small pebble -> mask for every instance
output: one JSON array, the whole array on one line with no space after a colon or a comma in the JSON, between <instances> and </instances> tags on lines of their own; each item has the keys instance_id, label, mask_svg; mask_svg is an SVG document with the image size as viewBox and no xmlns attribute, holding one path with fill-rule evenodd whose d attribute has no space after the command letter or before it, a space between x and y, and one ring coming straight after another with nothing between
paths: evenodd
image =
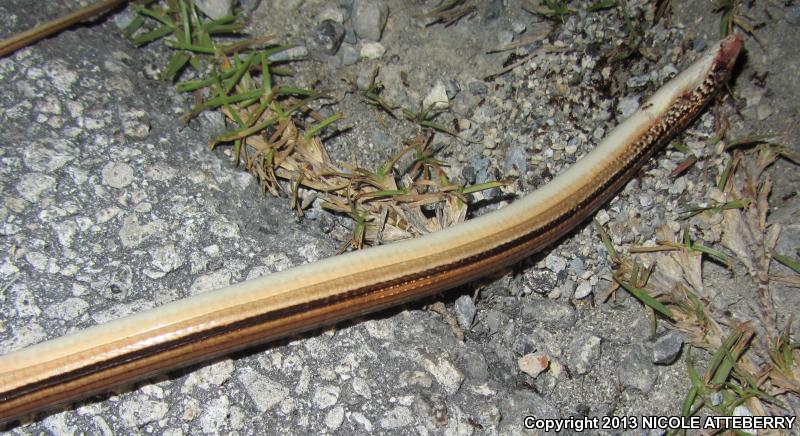
<instances>
[{"instance_id":1,"label":"small pebble","mask_svg":"<svg viewBox=\"0 0 800 436\"><path fill-rule=\"evenodd\" d=\"M56 180L54 177L40 173L29 173L22 176L15 186L18 193L26 200L32 203L38 202L42 194L56 188Z\"/></svg>"},{"instance_id":2,"label":"small pebble","mask_svg":"<svg viewBox=\"0 0 800 436\"><path fill-rule=\"evenodd\" d=\"M365 40L374 41L380 41L388 15L388 6L381 0L355 0L353 4L353 14L352 19L355 32L358 37Z\"/></svg>"},{"instance_id":3,"label":"small pebble","mask_svg":"<svg viewBox=\"0 0 800 436\"><path fill-rule=\"evenodd\" d=\"M277 62L284 61L305 59L308 55L308 51L307 47L303 46L296 46L286 50L273 54L268 57L270 61Z\"/></svg>"},{"instance_id":4,"label":"small pebble","mask_svg":"<svg viewBox=\"0 0 800 436\"><path fill-rule=\"evenodd\" d=\"M676 361L681 351L684 342L683 337L678 331L668 330L655 338L653 342L653 352L652 359L653 363L660 365L670 365Z\"/></svg>"},{"instance_id":5,"label":"small pebble","mask_svg":"<svg viewBox=\"0 0 800 436\"><path fill-rule=\"evenodd\" d=\"M563 300L567 300L573 296L576 288L575 283L572 279L566 279L560 287L559 297Z\"/></svg>"},{"instance_id":6,"label":"small pebble","mask_svg":"<svg viewBox=\"0 0 800 436\"><path fill-rule=\"evenodd\" d=\"M619 361L617 369L619 372L619 377L623 385L629 388L635 389L641 392L650 392L657 379L657 372L654 366L648 360L646 346L639 344L634 344L629 346L625 346L619 356Z\"/></svg>"},{"instance_id":7,"label":"small pebble","mask_svg":"<svg viewBox=\"0 0 800 436\"><path fill-rule=\"evenodd\" d=\"M795 5L790 8L786 13L784 19L790 24L794 26L800 26L800 5Z\"/></svg>"},{"instance_id":8,"label":"small pebble","mask_svg":"<svg viewBox=\"0 0 800 436\"><path fill-rule=\"evenodd\" d=\"M345 414L343 406L337 406L333 408L326 414L325 421L326 426L332 430L336 430L341 426L344 421Z\"/></svg>"},{"instance_id":9,"label":"small pebble","mask_svg":"<svg viewBox=\"0 0 800 436\"><path fill-rule=\"evenodd\" d=\"M501 47L509 45L513 40L514 38L514 33L510 31L506 30L501 30L503 31L498 32L497 39L498 37L498 43Z\"/></svg>"},{"instance_id":10,"label":"small pebble","mask_svg":"<svg viewBox=\"0 0 800 436\"><path fill-rule=\"evenodd\" d=\"M130 9L121 9L118 13L114 14L114 22L118 29L122 30L126 28L138 15L134 10Z\"/></svg>"},{"instance_id":11,"label":"small pebble","mask_svg":"<svg viewBox=\"0 0 800 436\"><path fill-rule=\"evenodd\" d=\"M567 263L566 259L560 256L554 255L552 253L545 258L545 264L548 269L557 274L566 269Z\"/></svg>"},{"instance_id":12,"label":"small pebble","mask_svg":"<svg viewBox=\"0 0 800 436\"><path fill-rule=\"evenodd\" d=\"M342 25L332 20L325 20L316 27L314 33L314 46L327 55L333 55L337 53L343 41L345 29Z\"/></svg>"},{"instance_id":13,"label":"small pebble","mask_svg":"<svg viewBox=\"0 0 800 436\"><path fill-rule=\"evenodd\" d=\"M582 259L578 257L576 257L570 261L569 268L576 276L580 276L583 274L584 270L584 264Z\"/></svg>"},{"instance_id":14,"label":"small pebble","mask_svg":"<svg viewBox=\"0 0 800 436\"><path fill-rule=\"evenodd\" d=\"M126 187L132 183L133 179L134 171L132 167L125 163L109 162L102 168L102 176L105 184L114 188L121 189Z\"/></svg>"},{"instance_id":15,"label":"small pebble","mask_svg":"<svg viewBox=\"0 0 800 436\"><path fill-rule=\"evenodd\" d=\"M772 106L768 104L762 104L757 107L756 112L756 116L759 121L762 121L766 119L771 116L774 110Z\"/></svg>"},{"instance_id":16,"label":"small pebble","mask_svg":"<svg viewBox=\"0 0 800 436\"><path fill-rule=\"evenodd\" d=\"M461 295L455 302L455 310L456 318L460 327L465 330L469 330L472 327L476 313L476 307L472 298L468 295Z\"/></svg>"},{"instance_id":17,"label":"small pebble","mask_svg":"<svg viewBox=\"0 0 800 436\"><path fill-rule=\"evenodd\" d=\"M685 177L678 177L672 184L669 188L668 192L673 195L677 195L681 194L685 191L687 186L687 182Z\"/></svg>"},{"instance_id":18,"label":"small pebble","mask_svg":"<svg viewBox=\"0 0 800 436\"><path fill-rule=\"evenodd\" d=\"M195 0L195 5L207 16L215 20L231 14L234 0Z\"/></svg>"},{"instance_id":19,"label":"small pebble","mask_svg":"<svg viewBox=\"0 0 800 436\"><path fill-rule=\"evenodd\" d=\"M743 405L738 405L734 410L732 414L733 416L742 417L753 417L753 413L751 412L749 408ZM758 431L753 428L744 428L743 431L747 433L757 435Z\"/></svg>"},{"instance_id":20,"label":"small pebble","mask_svg":"<svg viewBox=\"0 0 800 436\"><path fill-rule=\"evenodd\" d=\"M321 23L327 20L333 21L339 24L343 24L345 20L346 15L346 11L344 9L337 7L329 7L322 10L317 17L317 21Z\"/></svg>"},{"instance_id":21,"label":"small pebble","mask_svg":"<svg viewBox=\"0 0 800 436\"><path fill-rule=\"evenodd\" d=\"M582 299L590 295L592 291L592 287L591 282L587 281L582 281L577 287L573 296L573 298L577 300Z\"/></svg>"},{"instance_id":22,"label":"small pebble","mask_svg":"<svg viewBox=\"0 0 800 436\"><path fill-rule=\"evenodd\" d=\"M700 39L699 38L692 41L692 50L696 52L701 52L705 50L707 46L706 40Z\"/></svg>"},{"instance_id":23,"label":"small pebble","mask_svg":"<svg viewBox=\"0 0 800 436\"><path fill-rule=\"evenodd\" d=\"M546 353L538 352L536 353L527 354L518 359L518 366L521 371L535 378L537 376L548 368L550 361L549 357Z\"/></svg>"},{"instance_id":24,"label":"small pebble","mask_svg":"<svg viewBox=\"0 0 800 436\"><path fill-rule=\"evenodd\" d=\"M315 406L319 409L325 409L336 404L340 396L341 388L337 386L328 385L324 385L317 388L314 392L312 400Z\"/></svg>"},{"instance_id":25,"label":"small pebble","mask_svg":"<svg viewBox=\"0 0 800 436\"><path fill-rule=\"evenodd\" d=\"M423 100L423 108L434 110L443 110L449 108L449 101L444 83L440 80L437 80L435 84L428 94Z\"/></svg>"},{"instance_id":26,"label":"small pebble","mask_svg":"<svg viewBox=\"0 0 800 436\"><path fill-rule=\"evenodd\" d=\"M484 13L484 16L487 21L496 19L503 13L504 5L504 0L491 0Z\"/></svg>"},{"instance_id":27,"label":"small pebble","mask_svg":"<svg viewBox=\"0 0 800 436\"><path fill-rule=\"evenodd\" d=\"M647 85L650 81L650 74L645 74L640 76L633 76L629 77L626 83L629 88L640 88Z\"/></svg>"},{"instance_id":28,"label":"small pebble","mask_svg":"<svg viewBox=\"0 0 800 436\"><path fill-rule=\"evenodd\" d=\"M361 58L359 51L355 49L356 48L349 44L343 44L340 49L339 52L342 58L342 63L347 66L357 64Z\"/></svg>"},{"instance_id":29,"label":"small pebble","mask_svg":"<svg viewBox=\"0 0 800 436\"><path fill-rule=\"evenodd\" d=\"M625 97L620 99L617 109L620 114L622 118L627 119L638 109L639 105L639 101L638 97Z\"/></svg>"},{"instance_id":30,"label":"small pebble","mask_svg":"<svg viewBox=\"0 0 800 436\"><path fill-rule=\"evenodd\" d=\"M678 69L672 64L669 64L662 68L660 73L662 80L667 80L675 76L679 73Z\"/></svg>"},{"instance_id":31,"label":"small pebble","mask_svg":"<svg viewBox=\"0 0 800 436\"><path fill-rule=\"evenodd\" d=\"M602 209L596 213L595 219L600 225L604 225L608 223L610 219L608 212Z\"/></svg>"},{"instance_id":32,"label":"small pebble","mask_svg":"<svg viewBox=\"0 0 800 436\"><path fill-rule=\"evenodd\" d=\"M482 81L476 81L469 82L468 87L469 91L474 95L484 95L488 93L488 86Z\"/></svg>"},{"instance_id":33,"label":"small pebble","mask_svg":"<svg viewBox=\"0 0 800 436\"><path fill-rule=\"evenodd\" d=\"M593 368L595 361L600 357L602 339L593 335L585 334L574 339L567 350L568 364L574 373L580 375L586 374Z\"/></svg>"},{"instance_id":34,"label":"small pebble","mask_svg":"<svg viewBox=\"0 0 800 436\"><path fill-rule=\"evenodd\" d=\"M358 38L352 26L352 23L348 22L347 22L345 27L345 31L344 42L345 42L352 45L356 45L358 42Z\"/></svg>"},{"instance_id":35,"label":"small pebble","mask_svg":"<svg viewBox=\"0 0 800 436\"><path fill-rule=\"evenodd\" d=\"M386 50L383 45L378 42L365 42L361 49L360 54L363 58L372 59L378 59L382 57Z\"/></svg>"},{"instance_id":36,"label":"small pebble","mask_svg":"<svg viewBox=\"0 0 800 436\"><path fill-rule=\"evenodd\" d=\"M369 87L372 80L373 74L371 68L364 68L359 71L358 77L357 75L356 80L356 85L358 89L364 91Z\"/></svg>"},{"instance_id":37,"label":"small pebble","mask_svg":"<svg viewBox=\"0 0 800 436\"><path fill-rule=\"evenodd\" d=\"M467 184L474 184L476 179L477 175L475 168L470 165L466 165L468 166L464 166L461 172L461 176Z\"/></svg>"},{"instance_id":38,"label":"small pebble","mask_svg":"<svg viewBox=\"0 0 800 436\"><path fill-rule=\"evenodd\" d=\"M449 79L444 81L445 88L447 96L447 98L451 100L455 98L461 89L457 81L452 79Z\"/></svg>"}]
</instances>

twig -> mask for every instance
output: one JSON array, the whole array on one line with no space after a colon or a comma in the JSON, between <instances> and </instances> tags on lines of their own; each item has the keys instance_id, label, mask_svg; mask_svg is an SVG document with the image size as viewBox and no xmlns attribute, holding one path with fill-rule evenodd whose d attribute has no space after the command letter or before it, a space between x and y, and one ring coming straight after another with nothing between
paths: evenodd
<instances>
[{"instance_id":1,"label":"twig","mask_svg":"<svg viewBox=\"0 0 800 436\"><path fill-rule=\"evenodd\" d=\"M54 19L29 30L21 32L9 38L0 41L0 58L4 57L20 49L37 42L42 39L59 32L73 25L83 22L87 22L100 17L120 6L128 2L130 0L106 0L87 6L67 15Z\"/></svg>"}]
</instances>

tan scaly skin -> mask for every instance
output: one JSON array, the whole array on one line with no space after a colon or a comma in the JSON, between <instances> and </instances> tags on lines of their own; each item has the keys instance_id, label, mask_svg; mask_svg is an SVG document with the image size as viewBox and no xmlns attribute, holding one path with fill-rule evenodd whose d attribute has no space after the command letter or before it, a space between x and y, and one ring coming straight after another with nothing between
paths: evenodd
<instances>
[{"instance_id":1,"label":"tan scaly skin","mask_svg":"<svg viewBox=\"0 0 800 436\"><path fill-rule=\"evenodd\" d=\"M660 147L689 124L726 82L743 43L741 35L724 38L691 66L656 92L634 115L612 131L594 150L546 185L509 206L442 231L414 239L341 255L189 298L36 345L0 357L0 422L5 422L158 374L242 349L418 299L468 282L514 263L549 245L589 217L616 193Z\"/></svg>"}]
</instances>

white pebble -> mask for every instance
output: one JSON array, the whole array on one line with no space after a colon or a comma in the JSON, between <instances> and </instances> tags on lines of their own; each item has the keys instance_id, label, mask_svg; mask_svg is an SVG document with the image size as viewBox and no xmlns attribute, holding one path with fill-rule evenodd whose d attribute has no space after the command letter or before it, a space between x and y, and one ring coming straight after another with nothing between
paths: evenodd
<instances>
[{"instance_id":1,"label":"white pebble","mask_svg":"<svg viewBox=\"0 0 800 436\"><path fill-rule=\"evenodd\" d=\"M120 189L126 187L132 183L134 170L130 165L124 163L110 162L102 168L102 176L105 184L114 188Z\"/></svg>"},{"instance_id":2,"label":"white pebble","mask_svg":"<svg viewBox=\"0 0 800 436\"><path fill-rule=\"evenodd\" d=\"M581 299L586 297L591 294L592 288L590 281L582 281L577 287L574 296L575 299Z\"/></svg>"},{"instance_id":3,"label":"white pebble","mask_svg":"<svg viewBox=\"0 0 800 436\"><path fill-rule=\"evenodd\" d=\"M518 366L521 371L533 377L536 377L548 368L550 361L548 356L546 353L539 352L527 354L518 359Z\"/></svg>"},{"instance_id":4,"label":"white pebble","mask_svg":"<svg viewBox=\"0 0 800 436\"><path fill-rule=\"evenodd\" d=\"M386 50L384 46L377 42L365 42L361 48L360 53L363 58L372 59L378 59L382 57Z\"/></svg>"}]
</instances>

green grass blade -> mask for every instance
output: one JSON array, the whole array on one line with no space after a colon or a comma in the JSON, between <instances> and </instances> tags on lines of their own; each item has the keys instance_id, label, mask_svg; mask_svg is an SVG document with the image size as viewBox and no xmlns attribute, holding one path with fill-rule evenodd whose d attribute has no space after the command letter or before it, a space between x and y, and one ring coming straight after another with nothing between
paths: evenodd
<instances>
[{"instance_id":1,"label":"green grass blade","mask_svg":"<svg viewBox=\"0 0 800 436\"><path fill-rule=\"evenodd\" d=\"M236 86L245 74L249 70L253 63L260 54L256 53L252 53L246 58L245 62L235 68L235 72L233 76L229 79L224 82L224 94L228 94L234 86Z\"/></svg>"},{"instance_id":2,"label":"green grass blade","mask_svg":"<svg viewBox=\"0 0 800 436\"><path fill-rule=\"evenodd\" d=\"M699 298L693 293L689 291L686 291L686 294L694 307L695 316L698 322L704 323L705 319L704 307Z\"/></svg>"},{"instance_id":3,"label":"green grass blade","mask_svg":"<svg viewBox=\"0 0 800 436\"><path fill-rule=\"evenodd\" d=\"M732 349L742 336L743 332L741 328L735 328L728 336L713 354L709 362L705 377L711 384L722 384L729 376L734 364L729 357Z\"/></svg>"},{"instance_id":4,"label":"green grass blade","mask_svg":"<svg viewBox=\"0 0 800 436\"><path fill-rule=\"evenodd\" d=\"M262 90L259 88L254 90L235 95L215 97L195 106L189 113L182 118L184 122L187 122L204 110L217 108L227 104L232 104L261 96Z\"/></svg>"},{"instance_id":5,"label":"green grass blade","mask_svg":"<svg viewBox=\"0 0 800 436\"><path fill-rule=\"evenodd\" d=\"M644 289L638 288L631 283L622 280L622 277L615 276L615 278L620 285L636 298L640 300L642 303L665 316L670 319L674 319L672 312L669 308L665 306L647 293Z\"/></svg>"},{"instance_id":6,"label":"green grass blade","mask_svg":"<svg viewBox=\"0 0 800 436\"><path fill-rule=\"evenodd\" d=\"M233 22L237 19L237 15L227 15L205 23L201 26L203 30L207 31L210 33L213 28L217 26L221 26L228 25Z\"/></svg>"},{"instance_id":7,"label":"green grass blade","mask_svg":"<svg viewBox=\"0 0 800 436\"><path fill-rule=\"evenodd\" d=\"M705 392L705 387L694 365L693 359L691 355L691 349L687 349L687 368L692 386L683 402L681 412L683 416L690 416L694 414L692 408L696 400L698 395L701 395L701 400Z\"/></svg>"},{"instance_id":8,"label":"green grass blade","mask_svg":"<svg viewBox=\"0 0 800 436\"><path fill-rule=\"evenodd\" d=\"M723 192L725 188L732 173L733 167L733 159L729 159L726 164L725 168L721 174L716 188Z\"/></svg>"},{"instance_id":9,"label":"green grass blade","mask_svg":"<svg viewBox=\"0 0 800 436\"><path fill-rule=\"evenodd\" d=\"M691 249L708 255L713 258L723 263L730 268L733 265L730 259L727 255L720 251L706 246L701 244L692 244Z\"/></svg>"},{"instance_id":10,"label":"green grass blade","mask_svg":"<svg viewBox=\"0 0 800 436\"><path fill-rule=\"evenodd\" d=\"M210 142L212 146L222 142L228 142L247 137L255 134L278 122L281 119L291 114L307 103L312 97L300 101L284 109L281 108L280 104L274 104L273 109L278 114L258 124L248 128L232 131L219 136Z\"/></svg>"},{"instance_id":11,"label":"green grass blade","mask_svg":"<svg viewBox=\"0 0 800 436\"><path fill-rule=\"evenodd\" d=\"M134 10L140 14L147 17L151 18L161 23L166 26L175 28L175 24L169 16L161 13L153 9L151 9L140 6L134 4L133 6Z\"/></svg>"},{"instance_id":12,"label":"green grass blade","mask_svg":"<svg viewBox=\"0 0 800 436\"><path fill-rule=\"evenodd\" d=\"M750 146L767 143L771 143L777 139L776 135L768 134L752 134L730 141L725 145L725 150L741 146Z\"/></svg>"},{"instance_id":13,"label":"green grass blade","mask_svg":"<svg viewBox=\"0 0 800 436\"><path fill-rule=\"evenodd\" d=\"M275 124L280 119L277 116L273 116L262 122L249 128L241 129L226 133L215 138L211 143L213 145L220 143L233 141L251 136Z\"/></svg>"},{"instance_id":14,"label":"green grass blade","mask_svg":"<svg viewBox=\"0 0 800 436\"><path fill-rule=\"evenodd\" d=\"M182 20L182 35L183 43L188 45L192 43L191 35L192 35L191 27L191 23L189 17L188 11L185 2L181 1L180 0L179 4L181 20Z\"/></svg>"},{"instance_id":15,"label":"green grass blade","mask_svg":"<svg viewBox=\"0 0 800 436\"><path fill-rule=\"evenodd\" d=\"M208 34L212 35L235 34L240 33L244 28L243 24L235 23L237 24L220 25L212 27L208 30L207 29Z\"/></svg>"},{"instance_id":16,"label":"green grass blade","mask_svg":"<svg viewBox=\"0 0 800 436\"><path fill-rule=\"evenodd\" d=\"M270 65L267 55L262 55L261 59L262 75L262 85L263 89L267 89L271 90L272 88L271 78Z\"/></svg>"},{"instance_id":17,"label":"green grass blade","mask_svg":"<svg viewBox=\"0 0 800 436\"><path fill-rule=\"evenodd\" d=\"M279 86L275 91L276 95L288 96L313 97L319 97L323 95L315 90L305 88L286 86Z\"/></svg>"},{"instance_id":18,"label":"green grass blade","mask_svg":"<svg viewBox=\"0 0 800 436\"><path fill-rule=\"evenodd\" d=\"M251 115L245 123L247 127L251 127L261 116L265 110L269 107L273 100L271 94L261 97L261 102L256 110Z\"/></svg>"},{"instance_id":19,"label":"green grass blade","mask_svg":"<svg viewBox=\"0 0 800 436\"><path fill-rule=\"evenodd\" d=\"M294 72L290 68L284 67L275 66L271 66L270 70L272 74L279 76L294 76Z\"/></svg>"},{"instance_id":20,"label":"green grass blade","mask_svg":"<svg viewBox=\"0 0 800 436\"><path fill-rule=\"evenodd\" d=\"M175 29L171 26L164 25L156 29L142 34L133 39L132 43L136 46L140 46L164 37L172 33Z\"/></svg>"},{"instance_id":21,"label":"green grass blade","mask_svg":"<svg viewBox=\"0 0 800 436\"><path fill-rule=\"evenodd\" d=\"M615 262L619 262L619 256L615 249L612 241L610 237L602 225L595 219L592 219L598 232L602 242L607 252L611 258Z\"/></svg>"},{"instance_id":22,"label":"green grass blade","mask_svg":"<svg viewBox=\"0 0 800 436\"><path fill-rule=\"evenodd\" d=\"M492 181L463 187L458 191L464 194L469 194L485 190L497 188L508 185L507 183L500 181Z\"/></svg>"},{"instance_id":23,"label":"green grass blade","mask_svg":"<svg viewBox=\"0 0 800 436\"><path fill-rule=\"evenodd\" d=\"M191 56L187 54L182 52L177 53L173 54L168 63L162 72L160 76L161 80L170 81L174 80L174 79L177 74L187 63L190 60Z\"/></svg>"},{"instance_id":24,"label":"green grass blade","mask_svg":"<svg viewBox=\"0 0 800 436\"><path fill-rule=\"evenodd\" d=\"M212 45L205 45L189 44L181 42L167 40L166 44L172 48L190 51L196 53L209 54L214 55L218 50Z\"/></svg>"},{"instance_id":25,"label":"green grass blade","mask_svg":"<svg viewBox=\"0 0 800 436\"><path fill-rule=\"evenodd\" d=\"M730 17L731 11L725 11L722 16L720 20L720 38L725 38L723 37L727 36L728 30L728 25Z\"/></svg>"},{"instance_id":26,"label":"green grass blade","mask_svg":"<svg viewBox=\"0 0 800 436\"><path fill-rule=\"evenodd\" d=\"M773 258L782 264L790 268L796 273L800 274L800 263L794 261L788 257L777 253L773 253Z\"/></svg>"},{"instance_id":27,"label":"green grass blade","mask_svg":"<svg viewBox=\"0 0 800 436\"><path fill-rule=\"evenodd\" d=\"M176 85L176 89L181 92L189 92L193 91L213 85L217 82L217 75L201 80L180 82ZM218 75L221 80L227 79L233 76L237 72L234 70L229 70Z\"/></svg>"},{"instance_id":28,"label":"green grass blade","mask_svg":"<svg viewBox=\"0 0 800 436\"><path fill-rule=\"evenodd\" d=\"M587 10L589 12L595 12L603 10L610 9L617 6L617 0L599 0L588 7Z\"/></svg>"},{"instance_id":29,"label":"green grass blade","mask_svg":"<svg viewBox=\"0 0 800 436\"><path fill-rule=\"evenodd\" d=\"M446 127L441 124L433 122L427 120L423 120L417 123L421 126L431 128L438 131L448 134L454 137L458 137L458 134L453 130Z\"/></svg>"},{"instance_id":30,"label":"green grass blade","mask_svg":"<svg viewBox=\"0 0 800 436\"><path fill-rule=\"evenodd\" d=\"M141 28L145 21L145 18L141 15L136 15L132 21L123 29L123 33L124 37L129 38L137 31Z\"/></svg>"},{"instance_id":31,"label":"green grass blade","mask_svg":"<svg viewBox=\"0 0 800 436\"><path fill-rule=\"evenodd\" d=\"M339 112L335 114L319 123L310 129L306 131L304 135L306 139L309 139L316 135L330 125L343 117L343 112Z\"/></svg>"}]
</instances>

